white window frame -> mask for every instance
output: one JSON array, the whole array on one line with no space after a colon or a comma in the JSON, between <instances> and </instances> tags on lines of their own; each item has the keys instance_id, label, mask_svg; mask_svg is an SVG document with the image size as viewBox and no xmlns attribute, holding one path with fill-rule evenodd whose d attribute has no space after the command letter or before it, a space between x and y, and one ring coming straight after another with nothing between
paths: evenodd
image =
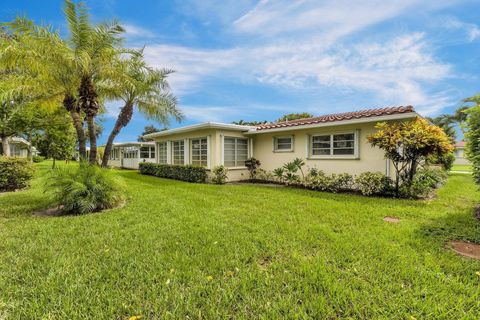
<instances>
[{"instance_id":1,"label":"white window frame","mask_svg":"<svg viewBox=\"0 0 480 320\"><path fill-rule=\"evenodd\" d=\"M205 139L206 141L206 152L207 150L206 159L206 163L205 165L201 165L202 167L209 168L209 153L210 151L209 140L208 136L202 136L204 137L200 137L190 138L190 147L189 145L190 151L190 164L194 165L193 160L193 141L196 140L201 140ZM200 161L202 161L201 158L201 153L202 149L200 149Z\"/></svg>"},{"instance_id":2,"label":"white window frame","mask_svg":"<svg viewBox=\"0 0 480 320\"><path fill-rule=\"evenodd\" d=\"M221 142L222 152L222 165L226 166L229 170L230 169L242 169L247 168L243 165L244 166L237 166L237 161L238 163L237 156L237 151L235 148L235 166L231 167L229 167L225 165L225 139L235 139L236 142L239 139L246 140L247 142L247 159L249 159L251 154L250 149L250 145L251 143L249 138L232 136L222 136ZM237 144L235 141L235 145Z\"/></svg>"},{"instance_id":3,"label":"white window frame","mask_svg":"<svg viewBox=\"0 0 480 320\"><path fill-rule=\"evenodd\" d=\"M162 164L168 164L168 145L167 141L163 141L165 142L158 142L157 145L157 163ZM164 152L164 154L162 154L160 153L161 149L161 144ZM164 159L164 162L161 162L162 159Z\"/></svg>"},{"instance_id":4,"label":"white window frame","mask_svg":"<svg viewBox=\"0 0 480 320\"><path fill-rule=\"evenodd\" d=\"M292 135L287 135L285 136L275 136L271 139L273 139L273 152L277 153L288 152L293 152L294 150L294 136ZM290 140L290 148L288 149L278 149L278 139L286 139L284 138L289 138Z\"/></svg>"},{"instance_id":5,"label":"white window frame","mask_svg":"<svg viewBox=\"0 0 480 320\"><path fill-rule=\"evenodd\" d=\"M319 159L359 159L359 144L360 130L355 130L318 133L312 134L308 136L307 143L308 143L307 148L307 158L312 160ZM351 155L337 155L333 154L333 136L342 134L354 134L354 153ZM313 138L317 136L327 136L328 134L330 137L330 155L313 155L312 152Z\"/></svg>"},{"instance_id":6,"label":"white window frame","mask_svg":"<svg viewBox=\"0 0 480 320\"><path fill-rule=\"evenodd\" d=\"M185 140L183 139L179 139L181 140L175 140L171 141L171 164L178 165L185 165ZM182 142L183 144L183 163L181 164L175 163L174 159L175 157L175 150L174 145L175 143L179 143Z\"/></svg>"}]
</instances>

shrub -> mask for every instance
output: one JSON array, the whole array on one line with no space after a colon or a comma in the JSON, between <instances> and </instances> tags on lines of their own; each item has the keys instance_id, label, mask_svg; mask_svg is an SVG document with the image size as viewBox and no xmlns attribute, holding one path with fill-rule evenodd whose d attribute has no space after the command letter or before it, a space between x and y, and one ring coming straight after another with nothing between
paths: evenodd
<instances>
[{"instance_id":1,"label":"shrub","mask_svg":"<svg viewBox=\"0 0 480 320\"><path fill-rule=\"evenodd\" d=\"M281 167L273 170L273 175L275 179L279 182L284 182L285 178L284 176L285 172L285 169L282 167Z\"/></svg>"},{"instance_id":2,"label":"shrub","mask_svg":"<svg viewBox=\"0 0 480 320\"><path fill-rule=\"evenodd\" d=\"M189 182L202 183L206 181L207 177L207 173L205 168L197 166L189 165L177 165L157 164L144 162L139 164L139 170L141 174L150 175L158 177L179 180Z\"/></svg>"},{"instance_id":3,"label":"shrub","mask_svg":"<svg viewBox=\"0 0 480 320\"><path fill-rule=\"evenodd\" d=\"M12 191L24 188L28 186L30 181L33 176L34 170L33 166L29 163L27 159L17 158L0 157L0 191Z\"/></svg>"},{"instance_id":4,"label":"shrub","mask_svg":"<svg viewBox=\"0 0 480 320\"><path fill-rule=\"evenodd\" d=\"M448 177L447 171L441 169L427 168L418 171L412 180L411 185L403 184L400 188L400 196L406 198L419 198L428 196L433 190L437 188L445 182Z\"/></svg>"},{"instance_id":5,"label":"shrub","mask_svg":"<svg viewBox=\"0 0 480 320\"><path fill-rule=\"evenodd\" d=\"M327 175L323 171L315 169L310 169L306 177L304 184L307 187L315 190L335 192L347 190L351 189L353 185L353 176L347 173Z\"/></svg>"},{"instance_id":6,"label":"shrub","mask_svg":"<svg viewBox=\"0 0 480 320\"><path fill-rule=\"evenodd\" d=\"M83 214L100 211L106 209L113 208L121 204L125 199L123 181L111 171L108 169L103 169L97 166L82 163L77 166L68 166L52 170L45 184L46 192L50 192L56 205L60 206L65 214Z\"/></svg>"},{"instance_id":7,"label":"shrub","mask_svg":"<svg viewBox=\"0 0 480 320\"><path fill-rule=\"evenodd\" d=\"M39 163L44 161L45 159L45 157L41 156L40 156L36 155L38 156L33 156L32 159L34 163Z\"/></svg>"},{"instance_id":8,"label":"shrub","mask_svg":"<svg viewBox=\"0 0 480 320\"><path fill-rule=\"evenodd\" d=\"M227 172L228 174L228 169L224 166L222 165L218 165L220 166L215 166L212 170L213 177L211 179L213 183L218 184L225 184L228 179Z\"/></svg>"},{"instance_id":9,"label":"shrub","mask_svg":"<svg viewBox=\"0 0 480 320\"><path fill-rule=\"evenodd\" d=\"M444 170L450 171L452 169L455 159L455 157L453 153L446 153L448 154L438 155L433 155L429 157L428 157L426 162L429 164L437 165L441 166Z\"/></svg>"},{"instance_id":10,"label":"shrub","mask_svg":"<svg viewBox=\"0 0 480 320\"><path fill-rule=\"evenodd\" d=\"M266 181L270 181L274 180L274 174L265 170L259 168L258 170L257 168L256 178L257 180Z\"/></svg>"},{"instance_id":11,"label":"shrub","mask_svg":"<svg viewBox=\"0 0 480 320\"><path fill-rule=\"evenodd\" d=\"M390 178L383 174L379 172L364 172L357 176L355 180L355 185L358 190L364 195L368 196L373 195L388 195L391 190L392 182Z\"/></svg>"},{"instance_id":12,"label":"shrub","mask_svg":"<svg viewBox=\"0 0 480 320\"><path fill-rule=\"evenodd\" d=\"M261 162L253 157L245 161L245 166L246 166L248 170L250 175L250 179L255 179L256 177L257 169L261 164Z\"/></svg>"}]
</instances>

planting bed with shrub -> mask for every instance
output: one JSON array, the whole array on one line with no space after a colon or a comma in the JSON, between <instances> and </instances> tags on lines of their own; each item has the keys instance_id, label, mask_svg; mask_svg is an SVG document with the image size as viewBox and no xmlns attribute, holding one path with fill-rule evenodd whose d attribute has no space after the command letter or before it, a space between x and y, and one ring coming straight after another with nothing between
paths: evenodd
<instances>
[{"instance_id":1,"label":"planting bed with shrub","mask_svg":"<svg viewBox=\"0 0 480 320\"><path fill-rule=\"evenodd\" d=\"M141 174L150 175L158 177L179 180L189 182L200 183L204 183L207 178L207 173L205 168L197 166L189 165L169 165L165 164L143 163L139 163L139 170Z\"/></svg>"}]
</instances>

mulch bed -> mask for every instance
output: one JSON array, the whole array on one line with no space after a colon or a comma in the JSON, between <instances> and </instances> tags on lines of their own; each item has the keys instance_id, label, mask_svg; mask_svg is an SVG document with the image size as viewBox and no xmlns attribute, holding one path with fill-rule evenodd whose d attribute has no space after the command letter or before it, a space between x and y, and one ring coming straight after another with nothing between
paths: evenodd
<instances>
[{"instance_id":1,"label":"mulch bed","mask_svg":"<svg viewBox=\"0 0 480 320\"><path fill-rule=\"evenodd\" d=\"M475 259L480 260L480 244L476 244L464 241L456 240L457 241L453 241L449 242L450 247L451 245L452 250L461 255L465 257L471 258Z\"/></svg>"}]
</instances>

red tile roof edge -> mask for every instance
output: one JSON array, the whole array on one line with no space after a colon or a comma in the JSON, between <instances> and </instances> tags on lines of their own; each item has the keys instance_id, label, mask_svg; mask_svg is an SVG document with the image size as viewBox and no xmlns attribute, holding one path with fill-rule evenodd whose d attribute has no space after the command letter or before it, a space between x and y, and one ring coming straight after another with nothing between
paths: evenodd
<instances>
[{"instance_id":1,"label":"red tile roof edge","mask_svg":"<svg viewBox=\"0 0 480 320\"><path fill-rule=\"evenodd\" d=\"M408 106L386 107L387 108L370 109L341 113L333 114L329 114L311 118L300 119L275 123L269 123L257 126L256 130L258 131L277 128L291 127L330 122L375 117L390 115L401 114L415 112L413 106L409 105Z\"/></svg>"}]
</instances>

